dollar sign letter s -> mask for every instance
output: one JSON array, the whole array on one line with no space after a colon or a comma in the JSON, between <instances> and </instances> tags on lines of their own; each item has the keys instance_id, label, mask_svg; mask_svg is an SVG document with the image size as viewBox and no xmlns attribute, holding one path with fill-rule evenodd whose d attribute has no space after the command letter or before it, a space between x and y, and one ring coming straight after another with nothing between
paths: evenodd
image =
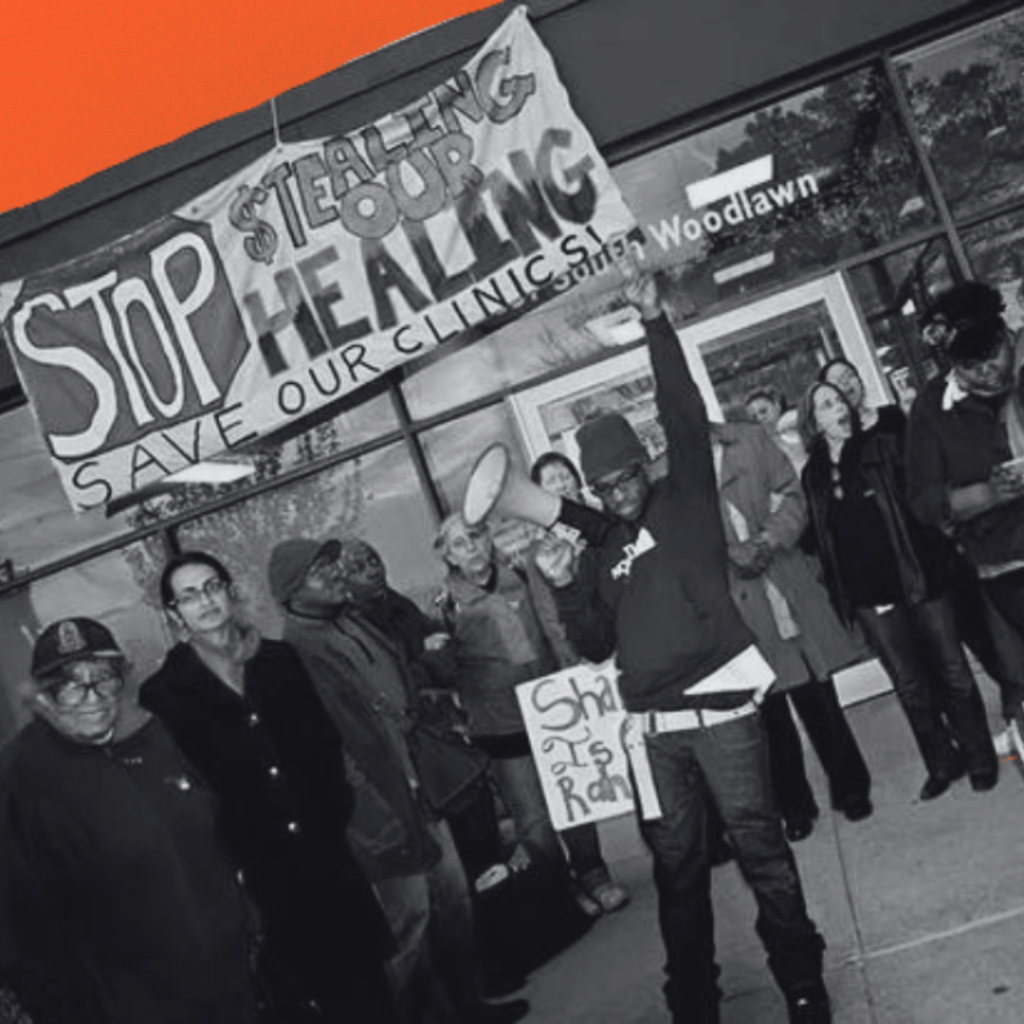
<instances>
[{"instance_id":1,"label":"dollar sign letter s","mask_svg":"<svg viewBox=\"0 0 1024 1024\"><path fill-rule=\"evenodd\" d=\"M278 246L277 232L269 223L259 217L256 208L267 199L267 191L260 187L252 189L247 185L241 185L229 209L229 222L239 231L253 233L244 240L245 251L253 261L263 262L268 265L272 262Z\"/></svg>"}]
</instances>

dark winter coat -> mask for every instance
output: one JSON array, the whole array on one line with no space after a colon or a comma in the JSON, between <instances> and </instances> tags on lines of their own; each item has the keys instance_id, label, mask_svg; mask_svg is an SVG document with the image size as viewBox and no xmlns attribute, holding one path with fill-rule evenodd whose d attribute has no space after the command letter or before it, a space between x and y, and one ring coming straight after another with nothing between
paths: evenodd
<instances>
[{"instance_id":1,"label":"dark winter coat","mask_svg":"<svg viewBox=\"0 0 1024 1024\"><path fill-rule=\"evenodd\" d=\"M938 595L951 585L955 574L956 556L951 544L938 530L922 524L915 519L907 502L903 436L897 433L872 431L852 436L846 443L840 458L856 463L877 504L898 574L904 604L915 604ZM836 547L828 525L829 509L834 499L831 478L831 462L826 445L822 441L814 446L802 475L802 484L808 500L811 532L808 541L821 561L825 582L836 608L846 623L854 622L854 611L842 584Z\"/></svg>"},{"instance_id":2,"label":"dark winter coat","mask_svg":"<svg viewBox=\"0 0 1024 1024\"><path fill-rule=\"evenodd\" d=\"M402 732L410 723L405 722L410 680L402 650L353 610L344 614L355 621L354 628L365 633L368 643L344 628L344 618L333 620L288 614L284 634L300 656L320 699L345 742L354 794L353 816L349 824L349 838L362 868L373 881L422 873L437 863L441 852L429 834L427 810L415 791L417 784ZM398 685L404 689L404 703L400 708L384 695L372 700L350 655L357 644L368 657L388 659Z\"/></svg>"},{"instance_id":3,"label":"dark winter coat","mask_svg":"<svg viewBox=\"0 0 1024 1024\"><path fill-rule=\"evenodd\" d=\"M0 966L17 986L37 1024L243 1024L254 1020L255 994L249 975L250 920L232 862L217 832L217 801L156 718L130 736L103 746L75 743L39 720L30 723L5 750L0 769Z\"/></svg>"},{"instance_id":4,"label":"dark winter coat","mask_svg":"<svg viewBox=\"0 0 1024 1024\"><path fill-rule=\"evenodd\" d=\"M220 681L188 643L172 647L161 669L141 687L141 702L160 716L191 761L200 769L222 801L225 835L264 920L268 945L316 990L343 984L347 971L360 971L360 964L376 966L391 953L391 937L375 896L354 861L345 834L353 799L344 775L342 739L328 717L295 650L285 642L263 639L244 669L244 698Z\"/></svg>"}]
</instances>

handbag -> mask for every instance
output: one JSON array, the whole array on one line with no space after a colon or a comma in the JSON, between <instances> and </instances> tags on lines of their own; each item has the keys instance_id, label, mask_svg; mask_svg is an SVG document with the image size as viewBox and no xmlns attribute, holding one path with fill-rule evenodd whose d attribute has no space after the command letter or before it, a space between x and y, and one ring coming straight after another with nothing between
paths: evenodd
<instances>
[{"instance_id":1,"label":"handbag","mask_svg":"<svg viewBox=\"0 0 1024 1024\"><path fill-rule=\"evenodd\" d=\"M486 755L472 744L463 734L450 726L436 724L417 714L406 737L409 752L417 771L423 794L429 807L440 816L456 813L473 794L476 786L488 773L489 761Z\"/></svg>"}]
</instances>

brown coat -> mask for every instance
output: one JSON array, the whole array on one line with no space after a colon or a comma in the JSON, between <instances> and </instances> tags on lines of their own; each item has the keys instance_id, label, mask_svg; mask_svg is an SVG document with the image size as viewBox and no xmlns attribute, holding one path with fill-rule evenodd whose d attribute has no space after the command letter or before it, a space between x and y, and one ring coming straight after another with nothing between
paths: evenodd
<instances>
[{"instance_id":1,"label":"brown coat","mask_svg":"<svg viewBox=\"0 0 1024 1024\"><path fill-rule=\"evenodd\" d=\"M797 546L807 520L805 495L790 462L759 425L713 424L712 440L721 446L719 481L722 515L730 560L729 577L731 594L745 623L757 638L758 646L777 674L774 691L785 691L808 681L812 676L819 679L866 656L862 648L840 622L823 587L818 564ZM765 574L744 580L735 569L742 541L731 506L740 514L751 539L764 535L777 548ZM799 633L793 638L783 639L765 584L766 576L785 600Z\"/></svg>"}]
</instances>

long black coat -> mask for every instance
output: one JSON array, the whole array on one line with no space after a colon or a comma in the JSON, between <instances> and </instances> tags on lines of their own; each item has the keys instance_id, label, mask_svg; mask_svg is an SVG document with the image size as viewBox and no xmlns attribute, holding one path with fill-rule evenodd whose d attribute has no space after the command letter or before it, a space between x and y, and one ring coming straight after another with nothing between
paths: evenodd
<instances>
[{"instance_id":1,"label":"long black coat","mask_svg":"<svg viewBox=\"0 0 1024 1024\"><path fill-rule=\"evenodd\" d=\"M285 642L263 639L255 655L244 665L244 699L222 682L187 643L172 648L160 670L141 688L141 702L161 718L191 762L202 772L222 802L225 838L243 872L246 885L264 919L268 946L310 996L318 999L389 956L393 944L378 903L351 856L345 833L352 797L344 776L341 738L330 721L295 650Z\"/></svg>"}]
</instances>

